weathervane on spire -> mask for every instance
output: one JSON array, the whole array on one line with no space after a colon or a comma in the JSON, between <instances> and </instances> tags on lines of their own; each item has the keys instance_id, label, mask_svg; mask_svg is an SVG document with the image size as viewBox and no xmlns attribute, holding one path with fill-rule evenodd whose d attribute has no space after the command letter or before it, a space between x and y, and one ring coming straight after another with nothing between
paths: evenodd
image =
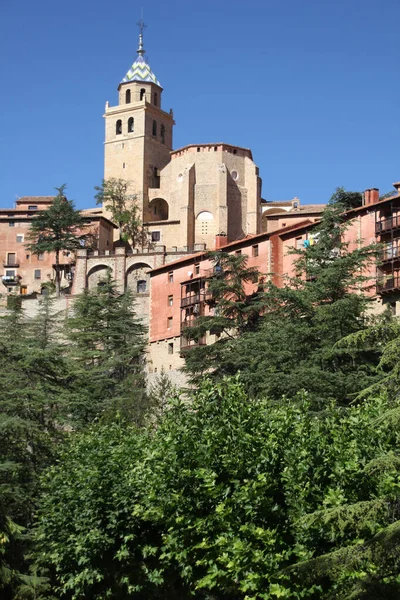
<instances>
[{"instance_id":1,"label":"weathervane on spire","mask_svg":"<svg viewBox=\"0 0 400 600\"><path fill-rule=\"evenodd\" d=\"M143 33L144 29L146 26L143 20L143 9L142 7L141 14L141 18L139 22L137 22L137 24L139 28L139 44L137 52L139 56L143 56L145 52L143 45Z\"/></svg>"}]
</instances>

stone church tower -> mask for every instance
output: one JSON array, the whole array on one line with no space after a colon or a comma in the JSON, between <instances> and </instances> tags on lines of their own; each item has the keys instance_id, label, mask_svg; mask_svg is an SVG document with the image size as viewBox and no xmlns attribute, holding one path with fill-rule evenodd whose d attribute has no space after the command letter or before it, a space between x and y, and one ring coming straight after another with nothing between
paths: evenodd
<instances>
[{"instance_id":1,"label":"stone church tower","mask_svg":"<svg viewBox=\"0 0 400 600\"><path fill-rule=\"evenodd\" d=\"M118 106L110 106L106 102L105 115L105 154L104 179L120 178L131 182L132 193L143 208L143 221L148 219L148 188L158 188L161 170L169 163L172 147L173 127L174 123L172 111L166 112L162 109L162 87L145 59L145 51L143 45L143 22L141 25L137 58L119 86Z\"/></svg>"},{"instance_id":2,"label":"stone church tower","mask_svg":"<svg viewBox=\"0 0 400 600\"><path fill-rule=\"evenodd\" d=\"M147 227L150 242L168 250L186 252L198 250L200 245L208 249L215 248L221 241L232 242L261 232L261 180L250 149L220 142L193 144L173 150L173 114L162 109L162 88L144 56L143 39L143 25L141 21L137 58L118 87L119 97L118 106L112 107L106 104L105 115L105 160L104 179L114 178L128 180L131 185L131 192L141 209L141 217Z\"/></svg>"}]
</instances>

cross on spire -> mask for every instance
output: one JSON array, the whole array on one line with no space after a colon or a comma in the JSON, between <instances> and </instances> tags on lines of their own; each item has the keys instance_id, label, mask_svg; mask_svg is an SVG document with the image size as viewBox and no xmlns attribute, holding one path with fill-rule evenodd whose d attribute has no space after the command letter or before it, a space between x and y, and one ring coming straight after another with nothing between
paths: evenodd
<instances>
[{"instance_id":1,"label":"cross on spire","mask_svg":"<svg viewBox=\"0 0 400 600\"><path fill-rule=\"evenodd\" d=\"M138 52L139 56L143 56L145 52L143 45L143 32L146 25L143 20L143 8L142 8L140 21L136 22L139 28L139 44L137 52Z\"/></svg>"}]
</instances>

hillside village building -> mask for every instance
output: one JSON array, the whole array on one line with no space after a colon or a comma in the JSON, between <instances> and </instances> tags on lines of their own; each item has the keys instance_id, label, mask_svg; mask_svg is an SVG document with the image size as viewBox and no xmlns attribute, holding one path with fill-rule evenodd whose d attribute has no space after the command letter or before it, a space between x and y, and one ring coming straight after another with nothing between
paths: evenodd
<instances>
[{"instance_id":1,"label":"hillside village building","mask_svg":"<svg viewBox=\"0 0 400 600\"><path fill-rule=\"evenodd\" d=\"M81 248L76 254L62 257L64 267L62 284L66 300L88 288L94 290L109 270L122 293L128 287L135 296L137 310L149 327L148 373L158 373L163 369L175 375L183 364L182 351L195 344L209 343L212 339L194 341L186 334L198 315L209 314L214 309L207 299L207 279L213 270L205 251L215 249L248 256L248 265L257 267L265 277L272 277L276 285L282 285L285 277L293 274L293 258L288 249L302 246L309 237L323 210L323 205L301 205L299 198L280 202L262 200L261 179L250 149L224 143L192 144L173 150L173 128L175 124L172 110L166 111L162 108L163 88L144 57L143 37L141 32L136 60L118 87L118 105L105 107L104 179L121 178L128 181L132 202L138 203L141 215L150 235L149 246L145 248L129 248L118 242L118 228L112 223L105 207L82 210L89 228L98 239L96 249ZM375 268L370 273L373 284L370 291L396 310L400 289L400 184L394 184L397 192L392 198L379 201L379 191L375 189L365 191L363 206L348 212L349 226L345 237L353 245L378 241L386 244L383 259L377 274ZM5 294L18 293L25 298L41 292L44 283L54 279L54 257L48 254L37 257L26 251L24 244L29 226L37 210L45 208L53 199L49 197L26 197L18 200L14 209L0 209L0 260L4 260L2 280Z\"/></svg>"}]
</instances>

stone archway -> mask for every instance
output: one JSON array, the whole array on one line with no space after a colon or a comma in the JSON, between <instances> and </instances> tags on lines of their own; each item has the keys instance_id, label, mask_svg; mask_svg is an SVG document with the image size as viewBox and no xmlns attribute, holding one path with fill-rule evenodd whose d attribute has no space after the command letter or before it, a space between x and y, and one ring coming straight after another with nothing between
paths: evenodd
<instances>
[{"instance_id":1,"label":"stone archway","mask_svg":"<svg viewBox=\"0 0 400 600\"><path fill-rule=\"evenodd\" d=\"M153 268L146 263L140 262L132 265L127 269L125 276L125 289L130 289L132 293L139 294L148 293L150 288L150 276L149 271Z\"/></svg>"},{"instance_id":2,"label":"stone archway","mask_svg":"<svg viewBox=\"0 0 400 600\"><path fill-rule=\"evenodd\" d=\"M95 266L90 269L87 275L87 286L90 291L96 289L100 282L106 278L108 272L111 272L111 269L108 265L100 264Z\"/></svg>"}]
</instances>

